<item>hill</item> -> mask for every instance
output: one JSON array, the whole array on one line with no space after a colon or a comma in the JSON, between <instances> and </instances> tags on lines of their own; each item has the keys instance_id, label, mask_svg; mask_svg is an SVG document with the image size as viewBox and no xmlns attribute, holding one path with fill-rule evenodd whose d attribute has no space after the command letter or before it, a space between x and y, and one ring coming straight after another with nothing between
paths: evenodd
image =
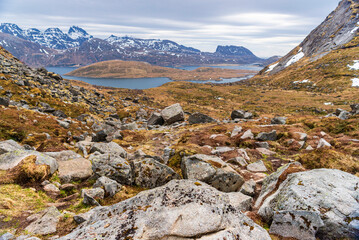
<instances>
[{"instance_id":1,"label":"hill","mask_svg":"<svg viewBox=\"0 0 359 240\"><path fill-rule=\"evenodd\" d=\"M172 68L155 66L148 63L141 62L127 61L114 60L112 61L108 61L97 63L77 69L65 75L79 77L102 78L151 78L166 77L175 80L221 80L221 78L233 78L242 77L255 74L257 71L243 70L235 70L205 67L200 68L191 71Z\"/></svg>"}]
</instances>

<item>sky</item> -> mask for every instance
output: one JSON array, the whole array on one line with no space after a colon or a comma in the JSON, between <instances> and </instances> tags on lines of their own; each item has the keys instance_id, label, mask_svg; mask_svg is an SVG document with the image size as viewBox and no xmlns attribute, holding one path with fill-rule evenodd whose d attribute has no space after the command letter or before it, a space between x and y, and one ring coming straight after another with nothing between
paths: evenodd
<instances>
[{"instance_id":1,"label":"sky","mask_svg":"<svg viewBox=\"0 0 359 240\"><path fill-rule=\"evenodd\" d=\"M57 27L66 32L70 26L75 25L84 28L87 32L95 37L106 38L112 34L119 36L129 36L141 38L169 39L183 45L196 48L204 51L215 52L217 45L233 45L244 46L260 57L269 57L275 55L284 55L298 44L318 25L324 20L327 15L337 7L339 0L100 0L0 0L0 23L15 23L24 29L33 27L43 30L50 27Z\"/></svg>"}]
</instances>

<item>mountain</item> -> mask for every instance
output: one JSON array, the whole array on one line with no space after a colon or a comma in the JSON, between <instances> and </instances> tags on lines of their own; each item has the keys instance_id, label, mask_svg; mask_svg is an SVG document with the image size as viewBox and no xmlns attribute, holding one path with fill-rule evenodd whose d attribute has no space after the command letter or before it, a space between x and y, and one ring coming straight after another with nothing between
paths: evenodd
<instances>
[{"instance_id":1,"label":"mountain","mask_svg":"<svg viewBox=\"0 0 359 240\"><path fill-rule=\"evenodd\" d=\"M334 11L317 27L295 48L274 64L268 66L261 71L260 75L256 77L253 81L279 86L283 86L291 88L309 88L313 90L324 91L336 91L341 90L347 87L353 87L358 72L356 68L352 67L358 59L359 49L359 39L358 35L359 25L359 1L349 0L342 0Z\"/></svg>"},{"instance_id":2,"label":"mountain","mask_svg":"<svg viewBox=\"0 0 359 240\"><path fill-rule=\"evenodd\" d=\"M256 63L265 65L278 59L262 59L257 57L249 50L243 47L229 46L218 46L217 51L213 53L203 52L195 48L184 46L170 40L148 39L142 39L125 36L126 37L120 37L112 35L105 39L94 38L83 29L75 26L71 27L66 34L57 28L51 28L47 29L43 32L35 28L24 30L20 28L15 24L5 23L0 25L0 42L6 40L7 44L6 49L12 53L19 59L32 66L61 66L86 65L102 61L113 60L142 61L148 62L152 64L164 66L187 65L226 64L247 64ZM27 46L35 43L40 45L38 52L42 48L47 52L37 53L36 58L32 58L32 51L29 55ZM25 41L23 46L17 43L15 48L12 47L16 44L11 44L11 39L18 42L20 41L9 36L18 38Z\"/></svg>"}]
</instances>

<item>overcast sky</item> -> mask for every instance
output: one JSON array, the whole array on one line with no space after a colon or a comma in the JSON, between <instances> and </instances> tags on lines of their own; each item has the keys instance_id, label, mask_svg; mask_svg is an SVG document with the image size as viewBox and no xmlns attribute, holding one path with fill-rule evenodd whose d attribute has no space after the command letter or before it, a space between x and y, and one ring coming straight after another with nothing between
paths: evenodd
<instances>
[{"instance_id":1,"label":"overcast sky","mask_svg":"<svg viewBox=\"0 0 359 240\"><path fill-rule=\"evenodd\" d=\"M0 23L9 22L18 24L22 28L34 27L43 30L49 27L57 27L66 32L70 26L75 25L82 27L95 37L105 38L112 34L119 36L125 35L142 38L150 38L169 39L184 45L194 47L204 51L215 51L217 45L238 45L247 47L260 57L268 57L274 55L284 55L290 50L301 42L310 31L323 21L328 14L335 9L340 0L0 0Z\"/></svg>"}]
</instances>

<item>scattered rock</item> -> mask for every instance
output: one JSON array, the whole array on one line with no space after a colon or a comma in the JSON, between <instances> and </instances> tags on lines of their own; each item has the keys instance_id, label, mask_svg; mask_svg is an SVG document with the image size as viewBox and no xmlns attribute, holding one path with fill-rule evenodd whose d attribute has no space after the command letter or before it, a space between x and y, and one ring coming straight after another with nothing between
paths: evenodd
<instances>
[{"instance_id":1,"label":"scattered rock","mask_svg":"<svg viewBox=\"0 0 359 240\"><path fill-rule=\"evenodd\" d=\"M59 167L58 168L58 175L61 181L65 183L70 183L68 182L74 181L85 180L92 176L93 173L92 168L91 162L89 160L82 158L71 160L58 162Z\"/></svg>"},{"instance_id":2,"label":"scattered rock","mask_svg":"<svg viewBox=\"0 0 359 240\"><path fill-rule=\"evenodd\" d=\"M188 122L191 124L210 123L216 122L216 120L204 114L197 112L193 114L189 117Z\"/></svg>"},{"instance_id":3,"label":"scattered rock","mask_svg":"<svg viewBox=\"0 0 359 240\"><path fill-rule=\"evenodd\" d=\"M246 195L251 196L253 197L255 194L256 186L256 182L252 179L248 180L250 181L245 182L242 186L240 190L240 192Z\"/></svg>"},{"instance_id":4,"label":"scattered rock","mask_svg":"<svg viewBox=\"0 0 359 240\"><path fill-rule=\"evenodd\" d=\"M252 119L253 115L251 112L249 112L242 110L234 110L231 114L231 118L232 120L239 119Z\"/></svg>"},{"instance_id":5,"label":"scattered rock","mask_svg":"<svg viewBox=\"0 0 359 240\"><path fill-rule=\"evenodd\" d=\"M122 186L120 184L113 180L106 177L107 176L103 176L99 178L93 186L95 188L99 188L97 187L103 188L105 192L105 196L109 196L111 197L115 195L116 193L120 191Z\"/></svg>"},{"instance_id":6,"label":"scattered rock","mask_svg":"<svg viewBox=\"0 0 359 240\"><path fill-rule=\"evenodd\" d=\"M236 126L235 127L232 132L231 135L231 137L235 137L236 136L240 133L242 132L242 127Z\"/></svg>"},{"instance_id":7,"label":"scattered rock","mask_svg":"<svg viewBox=\"0 0 359 240\"><path fill-rule=\"evenodd\" d=\"M30 225L25 228L25 230L33 234L38 235L44 235L51 234L56 232L57 223L59 222L59 218L61 217L61 214L56 207L51 207L37 214L33 215L28 218L29 221L33 221Z\"/></svg>"},{"instance_id":8,"label":"scattered rock","mask_svg":"<svg viewBox=\"0 0 359 240\"><path fill-rule=\"evenodd\" d=\"M84 199L83 198L83 203L87 205L91 205L100 206L100 204L96 201L103 198L104 200L105 192L102 188L94 188L92 189L83 189L81 193L81 195Z\"/></svg>"},{"instance_id":9,"label":"scattered rock","mask_svg":"<svg viewBox=\"0 0 359 240\"><path fill-rule=\"evenodd\" d=\"M319 141L318 146L317 144L317 149L328 147L331 147L331 144L326 141L325 139L321 138Z\"/></svg>"},{"instance_id":10,"label":"scattered rock","mask_svg":"<svg viewBox=\"0 0 359 240\"><path fill-rule=\"evenodd\" d=\"M10 103L10 99L8 98L0 97L0 105L3 106L8 107Z\"/></svg>"},{"instance_id":11,"label":"scattered rock","mask_svg":"<svg viewBox=\"0 0 359 240\"><path fill-rule=\"evenodd\" d=\"M248 170L252 172L267 172L268 170L264 164L263 161L260 160L254 163L252 163L247 166L247 170Z\"/></svg>"},{"instance_id":12,"label":"scattered rock","mask_svg":"<svg viewBox=\"0 0 359 240\"><path fill-rule=\"evenodd\" d=\"M0 144L0 154L2 154L17 150L24 150L24 148L16 142L13 140L8 140L4 141L1 141Z\"/></svg>"},{"instance_id":13,"label":"scattered rock","mask_svg":"<svg viewBox=\"0 0 359 240\"><path fill-rule=\"evenodd\" d=\"M262 141L276 141L277 139L277 135L276 130L274 130L268 133L266 132L259 133L257 137L256 138L257 140Z\"/></svg>"},{"instance_id":14,"label":"scattered rock","mask_svg":"<svg viewBox=\"0 0 359 240\"><path fill-rule=\"evenodd\" d=\"M64 129L69 129L70 127L70 123L69 122L57 120L57 121L61 127L66 128Z\"/></svg>"},{"instance_id":15,"label":"scattered rock","mask_svg":"<svg viewBox=\"0 0 359 240\"><path fill-rule=\"evenodd\" d=\"M184 121L184 113L179 103L172 105L162 110L161 115L167 125L170 125L174 123Z\"/></svg>"},{"instance_id":16,"label":"scattered rock","mask_svg":"<svg viewBox=\"0 0 359 240\"><path fill-rule=\"evenodd\" d=\"M260 148L269 149L269 144L266 142L255 142L256 146L258 146Z\"/></svg>"},{"instance_id":17,"label":"scattered rock","mask_svg":"<svg viewBox=\"0 0 359 240\"><path fill-rule=\"evenodd\" d=\"M55 159L59 162L62 161L66 161L75 159L83 157L81 155L76 153L76 152L69 150L64 150L66 151L56 152L48 152L44 153L44 154L49 156Z\"/></svg>"},{"instance_id":18,"label":"scattered rock","mask_svg":"<svg viewBox=\"0 0 359 240\"><path fill-rule=\"evenodd\" d=\"M241 137L242 140L250 139L254 139L254 136L251 130L248 130L245 132L244 133Z\"/></svg>"},{"instance_id":19,"label":"scattered rock","mask_svg":"<svg viewBox=\"0 0 359 240\"><path fill-rule=\"evenodd\" d=\"M282 125L286 124L286 122L287 118L285 117L275 117L271 120L271 124L276 125Z\"/></svg>"},{"instance_id":20,"label":"scattered rock","mask_svg":"<svg viewBox=\"0 0 359 240\"><path fill-rule=\"evenodd\" d=\"M108 153L118 155L124 158L128 157L127 156L127 152L120 146L116 143L115 142L112 142L108 143L94 143L90 150L90 153L98 152L103 154Z\"/></svg>"},{"instance_id":21,"label":"scattered rock","mask_svg":"<svg viewBox=\"0 0 359 240\"><path fill-rule=\"evenodd\" d=\"M58 187L53 184L48 184L44 186L44 190L47 194L51 196L56 197L60 194L60 191Z\"/></svg>"},{"instance_id":22,"label":"scattered rock","mask_svg":"<svg viewBox=\"0 0 359 240\"><path fill-rule=\"evenodd\" d=\"M164 120L161 115L162 114L154 112L148 120L147 123L149 125L162 125L164 124Z\"/></svg>"}]
</instances>

